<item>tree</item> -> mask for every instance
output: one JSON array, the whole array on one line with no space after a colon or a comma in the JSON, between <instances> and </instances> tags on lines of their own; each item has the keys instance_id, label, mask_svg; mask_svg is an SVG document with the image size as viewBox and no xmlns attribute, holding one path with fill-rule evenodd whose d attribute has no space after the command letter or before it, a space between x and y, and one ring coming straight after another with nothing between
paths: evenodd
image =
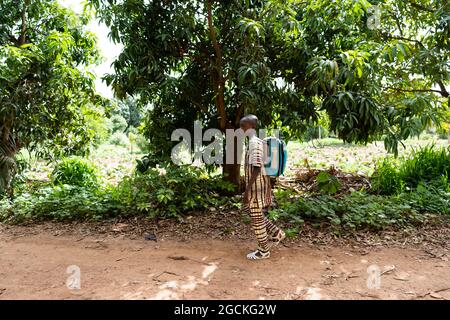
<instances>
[{"instance_id":1,"label":"tree","mask_svg":"<svg viewBox=\"0 0 450 320\"><path fill-rule=\"evenodd\" d=\"M447 36L448 30L448 11L437 1L406 3L390 1L376 1L384 14L394 7L395 18L390 16L381 23L382 28L374 29L369 20L373 19L372 5L368 0L262 1L212 1L179 1L175 0L147 1L132 0L116 1L91 0L99 16L111 29L110 38L125 45L123 51L114 63L115 73L104 77L118 96L138 95L142 103L152 102L153 106L146 119L147 134L160 155L168 154L171 148L170 135L174 128L184 128L198 119L203 121L206 127L218 127L223 133L227 128L237 129L241 115L252 112L258 115L263 126L282 124L286 136L299 136L306 128L306 123L317 120L317 110L325 110L329 115L331 129L347 142L367 142L384 135L386 147L392 152L397 152L397 142L423 129L430 121L439 122L447 105L434 91L431 85L442 83L444 87L448 82ZM437 50L437 60L432 64L417 60L424 52L397 37L397 28L389 23L396 18L411 37L416 36L428 26L434 30L433 36L427 40L429 50ZM224 165L224 171L233 182L238 183L239 167L235 165ZM417 80L407 81L411 70L421 76ZM417 12L417 6L432 8L435 12ZM396 94L392 94L387 87L396 87ZM445 97L445 88L439 92ZM437 43L440 50L432 48ZM426 19L423 23L415 19Z\"/></svg>"},{"instance_id":2,"label":"tree","mask_svg":"<svg viewBox=\"0 0 450 320\"><path fill-rule=\"evenodd\" d=\"M86 31L84 27L90 18L88 13L78 16L68 9L60 7L55 0L32 1L28 0L20 1L4 0L0 6L0 149L1 185L10 186L11 174L6 174L14 169L12 159L22 146L35 151L40 155L68 153L85 148L94 134L86 125L86 117L95 116L95 111L91 106L103 103L103 99L95 94L93 81L94 77L88 70L88 66L98 61L99 56L95 47L96 41L94 35Z\"/></svg>"},{"instance_id":3,"label":"tree","mask_svg":"<svg viewBox=\"0 0 450 320\"><path fill-rule=\"evenodd\" d=\"M125 99L116 101L117 105L111 112L113 114L122 116L126 120L127 124L126 128L125 128L124 132L129 132L130 128L136 128L140 126L142 116L141 112L137 103L132 96L129 96Z\"/></svg>"},{"instance_id":4,"label":"tree","mask_svg":"<svg viewBox=\"0 0 450 320\"><path fill-rule=\"evenodd\" d=\"M120 99L128 95L138 95L142 103L152 102L153 106L146 119L147 134L160 156L169 155L173 145L170 141L171 131L177 128L193 129L194 120L201 119L206 128L213 127L218 128L222 131L238 128L240 117L250 111L257 113L265 124L271 123L270 116L273 105L279 101L276 85L277 70L271 70L268 65L269 60L268 53L264 45L265 30L262 24L264 6L258 2L228 1L108 1L92 1L98 11L98 15L111 29L110 35L113 40L124 44L124 50L114 64L115 74L106 76L107 83L111 84ZM224 165L224 172L234 184L239 184L239 164Z\"/></svg>"},{"instance_id":5,"label":"tree","mask_svg":"<svg viewBox=\"0 0 450 320\"><path fill-rule=\"evenodd\" d=\"M440 124L447 117L448 103L446 86L449 82L449 6L446 2L434 1L422 1L431 11L416 10L417 1L373 1L377 8L367 1L335 1L315 0L306 5L301 3L296 8L298 23L295 29L299 36L288 38L288 43L283 39L277 41L282 49L278 63L291 65L292 69L286 68L285 81L292 84L296 92L312 103L317 98L319 108L327 111L331 119L330 127L339 137L348 142L359 141L366 142L383 137L388 150L397 154L398 142L422 131L432 123ZM295 115L296 109L280 110L284 115L284 123L299 128Z\"/></svg>"}]
</instances>

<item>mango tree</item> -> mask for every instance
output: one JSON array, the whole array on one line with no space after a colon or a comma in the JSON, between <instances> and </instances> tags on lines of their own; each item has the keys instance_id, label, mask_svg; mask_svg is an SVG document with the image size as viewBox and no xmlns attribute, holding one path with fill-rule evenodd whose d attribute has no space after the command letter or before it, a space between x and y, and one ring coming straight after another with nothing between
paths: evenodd
<instances>
[{"instance_id":1,"label":"mango tree","mask_svg":"<svg viewBox=\"0 0 450 320\"><path fill-rule=\"evenodd\" d=\"M86 31L85 26L89 20L89 13L78 16L71 11L60 6L56 0L24 1L3 0L0 5L0 177L0 193L6 189L11 192L11 181L15 168L14 157L21 147L37 151L39 155L62 154L85 148L94 134L86 125L85 116L96 112L91 107L104 101L98 96L94 94L94 75L88 71L88 66L98 61L99 57L95 44L96 40L94 35Z\"/></svg>"},{"instance_id":2,"label":"mango tree","mask_svg":"<svg viewBox=\"0 0 450 320\"><path fill-rule=\"evenodd\" d=\"M238 0L220 1L207 0L197 1L90 0L99 18L111 28L110 38L125 45L114 65L114 73L104 77L119 97L134 95L144 104L150 103L152 107L146 117L146 133L154 148L154 156L167 156L173 144L170 140L172 130L179 128L191 129L195 120L201 120L206 128L215 127L222 130L238 128L240 116L252 112L259 117L263 126L281 125L286 137L298 137L308 122L317 120L318 111L323 110L329 114L331 128L344 141L365 143L384 137L387 149L396 153L398 142L421 131L428 125L440 122L448 105L446 100L448 80L448 7L446 1L370 1L365 0L263 1ZM239 165L223 165L223 172L237 185L239 180Z\"/></svg>"}]
</instances>

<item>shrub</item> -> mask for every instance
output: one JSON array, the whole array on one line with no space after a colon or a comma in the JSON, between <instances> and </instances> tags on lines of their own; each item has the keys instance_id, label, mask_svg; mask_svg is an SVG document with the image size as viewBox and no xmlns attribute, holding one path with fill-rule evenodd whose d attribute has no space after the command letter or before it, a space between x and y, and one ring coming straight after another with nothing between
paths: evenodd
<instances>
[{"instance_id":1,"label":"shrub","mask_svg":"<svg viewBox=\"0 0 450 320\"><path fill-rule=\"evenodd\" d=\"M146 138L141 134L137 134L136 137L136 144L142 153L149 153L150 151L150 143L148 139Z\"/></svg>"},{"instance_id":2,"label":"shrub","mask_svg":"<svg viewBox=\"0 0 450 320\"><path fill-rule=\"evenodd\" d=\"M404 184L402 180L399 175L395 160L391 157L387 157L379 161L376 166L375 171L371 178L372 182L372 188L382 194L388 195L398 193L402 191Z\"/></svg>"},{"instance_id":3,"label":"shrub","mask_svg":"<svg viewBox=\"0 0 450 320\"><path fill-rule=\"evenodd\" d=\"M427 185L420 183L414 192L409 192L400 194L398 198L404 203L409 205L414 208L420 212L432 213L437 214L450 214L450 190L444 190L439 187L435 187L432 185Z\"/></svg>"},{"instance_id":4,"label":"shrub","mask_svg":"<svg viewBox=\"0 0 450 320\"><path fill-rule=\"evenodd\" d=\"M112 133L118 132L123 133L126 129L128 125L126 119L120 115L116 114L117 115L113 115L110 119L111 123L111 129Z\"/></svg>"},{"instance_id":5,"label":"shrub","mask_svg":"<svg viewBox=\"0 0 450 320\"><path fill-rule=\"evenodd\" d=\"M168 165L164 168L150 168L143 174L139 173L132 177L126 177L119 185L116 190L114 198L121 201L133 210L146 213L151 216L172 217L178 217L181 213L194 210L203 210L209 207L227 203L227 198L219 196L225 191L231 191L234 187L231 183L223 181L220 176L212 177L203 170L192 166L180 166Z\"/></svg>"},{"instance_id":6,"label":"shrub","mask_svg":"<svg viewBox=\"0 0 450 320\"><path fill-rule=\"evenodd\" d=\"M120 202L115 201L112 197L112 193L110 189L103 190L69 185L60 185L56 186L48 186L33 192L21 194L15 198L14 203L6 201L0 201L0 221L15 223L19 223L28 220L57 220L62 221L78 219L81 220L98 220L117 215L125 211Z\"/></svg>"},{"instance_id":7,"label":"shrub","mask_svg":"<svg viewBox=\"0 0 450 320\"><path fill-rule=\"evenodd\" d=\"M323 171L317 175L316 180L319 190L324 193L329 194L334 194L340 190L341 186L341 184L337 178L337 177L327 172Z\"/></svg>"},{"instance_id":8,"label":"shrub","mask_svg":"<svg viewBox=\"0 0 450 320\"><path fill-rule=\"evenodd\" d=\"M200 211L213 207L229 205L237 206L233 198L223 197L223 193L231 191L235 188L231 183L223 181L220 176L211 176L205 170L189 166L176 167L172 165L165 168L151 168L144 174L138 174L124 179L117 187L95 188L65 184L46 186L32 192L25 192L16 197L14 203L4 200L0 202L0 221L17 222L32 219L72 220L77 219L103 219L116 216L128 216L145 214L150 217L179 218L181 214L192 211Z\"/></svg>"},{"instance_id":9,"label":"shrub","mask_svg":"<svg viewBox=\"0 0 450 320\"><path fill-rule=\"evenodd\" d=\"M437 149L432 145L414 151L408 156L395 160L390 157L386 158L379 162L375 171L371 178L374 190L382 194L398 194L404 191L413 190L420 184L428 184L441 187L444 190L448 188L448 181L450 177L450 147Z\"/></svg>"},{"instance_id":10,"label":"shrub","mask_svg":"<svg viewBox=\"0 0 450 320\"><path fill-rule=\"evenodd\" d=\"M87 117L86 120L90 130L93 132L93 143L95 147L99 146L100 144L106 142L111 133L110 129L111 125L110 120L107 118L93 117Z\"/></svg>"},{"instance_id":11,"label":"shrub","mask_svg":"<svg viewBox=\"0 0 450 320\"><path fill-rule=\"evenodd\" d=\"M399 168L399 175L404 182L406 187L415 188L421 183L430 183L437 180L441 180L443 178L450 178L450 147L437 149L432 144L431 146L427 146L415 151L408 157L404 158Z\"/></svg>"},{"instance_id":12,"label":"shrub","mask_svg":"<svg viewBox=\"0 0 450 320\"><path fill-rule=\"evenodd\" d=\"M60 162L56 164L55 168L51 174L51 179L54 184L66 184L75 186L86 187L98 187L99 181L98 170L94 164L86 159L78 157L70 157L68 158L63 158Z\"/></svg>"},{"instance_id":13,"label":"shrub","mask_svg":"<svg viewBox=\"0 0 450 320\"><path fill-rule=\"evenodd\" d=\"M127 136L127 135L122 132L116 132L110 137L109 142L109 143L113 145L125 147L129 146L130 142Z\"/></svg>"},{"instance_id":14,"label":"shrub","mask_svg":"<svg viewBox=\"0 0 450 320\"><path fill-rule=\"evenodd\" d=\"M313 226L330 225L336 228L351 229L363 229L367 228L378 230L392 227L397 228L412 224L425 222L429 214L450 214L450 193L420 184L415 192L407 192L391 196L370 195L364 192L355 192L338 199L332 197L328 195L300 198L291 191L276 191L276 196L278 207L270 211L269 215L273 219L281 219L287 221L294 226L300 226L306 221L311 222Z\"/></svg>"}]
</instances>

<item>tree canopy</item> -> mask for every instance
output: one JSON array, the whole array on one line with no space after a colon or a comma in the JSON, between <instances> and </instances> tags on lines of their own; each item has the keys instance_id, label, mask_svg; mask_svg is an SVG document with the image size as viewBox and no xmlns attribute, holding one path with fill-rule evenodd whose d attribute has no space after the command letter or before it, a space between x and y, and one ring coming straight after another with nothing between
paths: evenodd
<instances>
[{"instance_id":1,"label":"tree canopy","mask_svg":"<svg viewBox=\"0 0 450 320\"><path fill-rule=\"evenodd\" d=\"M22 1L4 0L0 6L0 135L2 155L13 156L21 146L36 150L39 145L39 154L67 153L86 148L94 133L87 127L85 118L97 114L94 106L103 102L101 98L94 93L94 76L89 70L89 66L99 61L99 54L96 48L96 37L85 29L91 15L87 11L81 15L77 15L71 10L61 7L56 0Z\"/></svg>"},{"instance_id":2,"label":"tree canopy","mask_svg":"<svg viewBox=\"0 0 450 320\"><path fill-rule=\"evenodd\" d=\"M118 96L137 95L143 103L152 103L153 107L147 118L147 133L158 150L166 153L171 149L170 129L189 127L197 119L203 120L205 127L236 128L240 117L245 113L256 113L264 125L282 124L285 136L296 136L304 130L307 122L317 120L317 112L324 109L330 117L331 129L347 142L366 142L383 137L387 148L396 153L398 142L420 132L432 123L439 124L448 108L449 60L449 5L447 1L428 0L414 1L321 0L309 1L187 1L91 0L99 16L111 29L111 40L123 43L124 49L114 64L114 73L104 77Z\"/></svg>"}]
</instances>

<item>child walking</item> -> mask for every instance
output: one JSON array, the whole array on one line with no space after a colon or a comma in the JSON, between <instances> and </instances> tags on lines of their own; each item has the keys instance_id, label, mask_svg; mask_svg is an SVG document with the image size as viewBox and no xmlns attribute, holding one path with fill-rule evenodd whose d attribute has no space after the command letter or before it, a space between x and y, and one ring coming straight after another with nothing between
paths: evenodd
<instances>
[{"instance_id":1,"label":"child walking","mask_svg":"<svg viewBox=\"0 0 450 320\"><path fill-rule=\"evenodd\" d=\"M272 193L270 177L265 174L264 165L264 141L258 138L256 134L258 119L255 115L247 115L241 119L240 126L249 138L249 142L246 151L244 166L245 166L245 191L243 199L243 210L250 215L252 226L258 242L258 248L247 255L247 259L254 260L265 259L270 257L270 249L280 243L285 237L285 233L270 221L264 214L272 203Z\"/></svg>"}]
</instances>

